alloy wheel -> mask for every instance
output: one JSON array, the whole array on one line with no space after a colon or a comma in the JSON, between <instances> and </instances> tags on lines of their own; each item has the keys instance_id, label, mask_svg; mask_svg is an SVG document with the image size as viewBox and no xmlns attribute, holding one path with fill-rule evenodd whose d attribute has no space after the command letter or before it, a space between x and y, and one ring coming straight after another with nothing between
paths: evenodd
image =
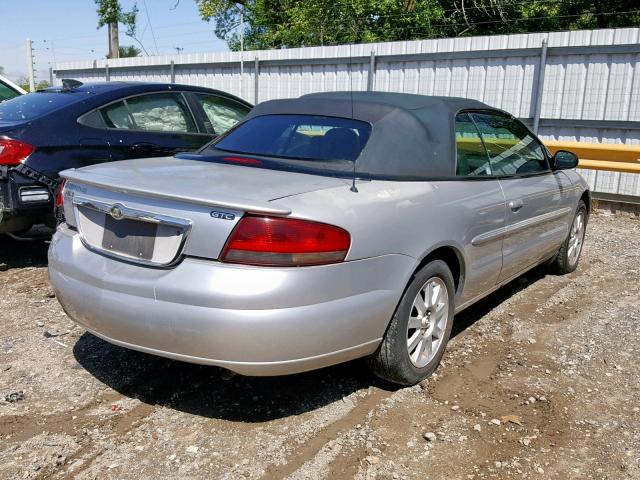
<instances>
[{"instance_id":1,"label":"alloy wheel","mask_svg":"<svg viewBox=\"0 0 640 480\"><path fill-rule=\"evenodd\" d=\"M407 351L412 364L418 368L423 368L435 357L439 350L444 335L449 312L448 292L445 282L437 277L431 277L419 290L412 305L407 326Z\"/></svg>"},{"instance_id":2,"label":"alloy wheel","mask_svg":"<svg viewBox=\"0 0 640 480\"><path fill-rule=\"evenodd\" d=\"M568 243L567 256L570 265L574 265L578 260L583 243L585 232L585 216L584 211L580 211L574 219L571 229Z\"/></svg>"}]
</instances>

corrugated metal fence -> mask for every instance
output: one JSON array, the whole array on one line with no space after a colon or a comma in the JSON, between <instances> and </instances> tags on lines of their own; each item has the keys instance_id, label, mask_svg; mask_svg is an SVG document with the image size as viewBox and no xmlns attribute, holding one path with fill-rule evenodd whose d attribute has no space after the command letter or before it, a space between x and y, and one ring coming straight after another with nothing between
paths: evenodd
<instances>
[{"instance_id":1,"label":"corrugated metal fence","mask_svg":"<svg viewBox=\"0 0 640 480\"><path fill-rule=\"evenodd\" d=\"M355 89L469 97L508 111L533 126L544 139L609 143L640 144L640 28L616 29L491 36L258 51L175 55L63 63L55 69L56 78L74 78L82 81L129 80L185 83L224 90L254 102L278 98L296 97L305 93ZM640 196L640 175L586 170L582 172L596 191Z\"/></svg>"}]
</instances>

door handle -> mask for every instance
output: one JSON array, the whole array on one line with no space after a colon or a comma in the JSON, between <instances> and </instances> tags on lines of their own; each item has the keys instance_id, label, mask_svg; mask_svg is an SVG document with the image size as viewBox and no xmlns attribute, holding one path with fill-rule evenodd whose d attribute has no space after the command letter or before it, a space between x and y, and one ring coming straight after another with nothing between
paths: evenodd
<instances>
[{"instance_id":1,"label":"door handle","mask_svg":"<svg viewBox=\"0 0 640 480\"><path fill-rule=\"evenodd\" d=\"M508 201L508 205L510 209L514 212L518 212L523 206L523 201L519 199L515 200Z\"/></svg>"}]
</instances>

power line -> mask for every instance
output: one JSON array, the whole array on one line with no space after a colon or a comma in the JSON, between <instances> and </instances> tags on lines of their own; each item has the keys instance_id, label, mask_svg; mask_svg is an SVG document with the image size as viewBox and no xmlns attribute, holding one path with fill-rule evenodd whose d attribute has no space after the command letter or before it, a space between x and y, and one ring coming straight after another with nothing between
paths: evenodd
<instances>
[{"instance_id":1,"label":"power line","mask_svg":"<svg viewBox=\"0 0 640 480\"><path fill-rule=\"evenodd\" d=\"M145 11L145 12L147 19L154 43L156 51L156 54L159 55L158 45L157 42L155 34L148 10L146 0L143 0L143 4Z\"/></svg>"},{"instance_id":2,"label":"power line","mask_svg":"<svg viewBox=\"0 0 640 480\"><path fill-rule=\"evenodd\" d=\"M590 16L594 17L640 13L640 10L628 10L630 11L608 12L604 12L594 13L586 12L579 14L555 15L532 17L509 19L509 22L524 22L548 19L571 18ZM424 26L427 27L465 26L472 26L490 24L505 23L505 20L488 20L486 21L482 21L453 23L431 24ZM422 26L401 26L397 29L420 29L425 28ZM520 32L523 33L536 33L534 32Z\"/></svg>"},{"instance_id":3,"label":"power line","mask_svg":"<svg viewBox=\"0 0 640 480\"><path fill-rule=\"evenodd\" d=\"M392 29L394 31L423 31L428 28L449 27L459 27L463 26L470 27L482 25L505 23L503 20L487 20L483 21L452 23L443 23L424 25L409 25L399 26ZM519 22L538 21L546 19L569 18L583 17L586 16L592 17L605 16L640 13L640 10L628 10L630 11L590 13L559 15L551 15L508 20L511 22ZM341 24L333 33L340 33L345 30L353 28L353 25L347 25ZM207 41L201 42L181 42L181 45L201 45L211 43ZM283 24L267 24L266 27L287 27ZM524 33L537 33L529 31ZM363 30L361 27L357 30Z\"/></svg>"},{"instance_id":4,"label":"power line","mask_svg":"<svg viewBox=\"0 0 640 480\"><path fill-rule=\"evenodd\" d=\"M504 3L497 5L478 5L466 6L463 8L440 9L437 13L455 13L472 10L495 11L499 10L503 7L507 7L527 5L531 5L533 1L529 0L530 1L524 1ZM433 12L417 12L408 12L393 14L383 14L379 15L373 14L372 17L378 18L397 17L417 15L426 15ZM563 5L561 0L535 0L535 4L556 4L559 6Z\"/></svg>"},{"instance_id":5,"label":"power line","mask_svg":"<svg viewBox=\"0 0 640 480\"><path fill-rule=\"evenodd\" d=\"M481 20L469 22L459 22L433 23L422 25L403 25L391 28L391 32L414 32L418 35L428 29L439 28L470 27L504 23L504 20ZM640 9L609 12L586 12L578 14L550 15L509 19L509 23L524 22L537 22L548 19L565 19L583 17L593 18L620 15L640 14ZM349 29L358 32L369 30L374 32L377 26L375 23L367 25L351 25L343 23L336 25L332 33L335 35ZM157 55L163 49L174 50L175 42L158 44L154 34L154 42ZM212 41L179 42L181 46L212 45ZM58 41L56 50L74 50L81 53L82 49L61 46ZM287 24L265 24L264 26L270 28L287 28ZM383 17L359 16L354 20L375 20ZM424 14L413 12L401 15L419 18ZM183 34L162 35L161 39L183 36ZM210 29L193 31L189 33L210 33ZM523 5L527 2L514 2L506 5ZM181 25L201 24L203 22L188 22ZM176 24L170 26L157 28L172 28L177 27L181 24ZM419 40L425 38L416 36L410 40ZM532 31L521 33L537 33ZM70 54L63 54L69 57ZM83 54L78 52L78 56ZM504 32L507 34L512 32Z\"/></svg>"}]
</instances>

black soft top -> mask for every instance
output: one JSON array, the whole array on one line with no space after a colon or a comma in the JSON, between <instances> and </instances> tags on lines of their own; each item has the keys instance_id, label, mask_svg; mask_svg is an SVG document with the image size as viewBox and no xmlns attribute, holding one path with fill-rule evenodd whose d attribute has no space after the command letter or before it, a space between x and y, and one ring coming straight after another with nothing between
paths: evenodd
<instances>
[{"instance_id":1,"label":"black soft top","mask_svg":"<svg viewBox=\"0 0 640 480\"><path fill-rule=\"evenodd\" d=\"M455 97L427 96L401 93L379 92L329 92L309 94L295 99L273 100L258 104L249 114L247 119L258 116L278 114L318 115L356 119L370 123L372 127L371 136L357 161L357 172L375 177L422 178L426 177L445 178L455 176L455 140L454 123L456 114L462 110L497 110L479 101Z\"/></svg>"}]
</instances>

